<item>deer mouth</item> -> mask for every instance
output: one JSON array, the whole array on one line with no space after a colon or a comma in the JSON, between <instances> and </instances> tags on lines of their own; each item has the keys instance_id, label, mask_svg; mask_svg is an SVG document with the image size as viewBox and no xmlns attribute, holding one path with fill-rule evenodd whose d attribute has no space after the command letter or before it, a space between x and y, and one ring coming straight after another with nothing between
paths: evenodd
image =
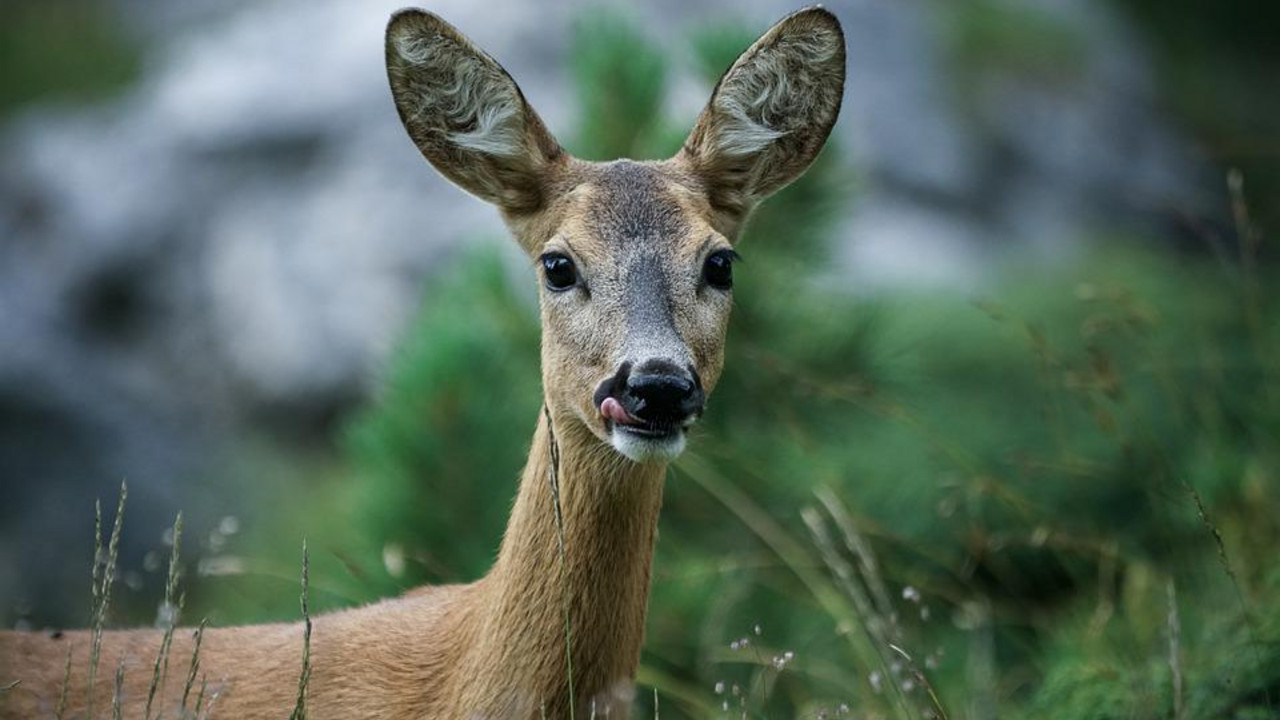
<instances>
[{"instance_id":1,"label":"deer mouth","mask_svg":"<svg viewBox=\"0 0 1280 720\"><path fill-rule=\"evenodd\" d=\"M600 404L600 412L608 428L620 430L630 434L653 439L667 439L683 431L684 425L667 422L655 422L640 418L631 413L616 398L608 397Z\"/></svg>"},{"instance_id":2,"label":"deer mouth","mask_svg":"<svg viewBox=\"0 0 1280 720\"><path fill-rule=\"evenodd\" d=\"M599 410L609 435L610 444L620 453L635 462L646 462L653 461L664 462L672 460L683 451L685 444L685 430L693 417L682 423L648 421L631 413L616 398L608 397L600 405Z\"/></svg>"}]
</instances>

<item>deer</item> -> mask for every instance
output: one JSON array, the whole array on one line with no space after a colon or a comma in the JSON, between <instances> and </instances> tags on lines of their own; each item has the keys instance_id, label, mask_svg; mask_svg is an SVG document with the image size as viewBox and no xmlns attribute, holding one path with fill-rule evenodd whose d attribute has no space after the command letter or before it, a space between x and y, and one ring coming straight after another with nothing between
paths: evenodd
<instances>
[{"instance_id":1,"label":"deer","mask_svg":"<svg viewBox=\"0 0 1280 720\"><path fill-rule=\"evenodd\" d=\"M826 142L841 108L846 46L835 15L817 5L792 13L774 24L725 71L679 152L669 160L590 162L574 158L555 140L505 69L440 17L416 8L393 14L385 34L386 68L395 109L416 148L449 182L494 205L538 274L543 402L497 558L486 575L472 583L420 587L395 598L314 617L305 694L306 715L313 720L369 718L504 719L626 716L642 647L658 518L667 467L681 452L721 373L732 298L735 245L754 207L806 171ZM88 692L90 632L0 632L0 718L83 717L90 706L105 715L116 693L113 670L124 673L117 700L125 717L143 717L162 630L120 630L102 634L98 683ZM199 668L215 701L201 713L223 718L286 718L297 705L305 626L297 622L206 629L199 638ZM182 683L168 679L153 703L167 717L178 716ZM176 665L196 651L193 633L178 631L169 652Z\"/></svg>"}]
</instances>

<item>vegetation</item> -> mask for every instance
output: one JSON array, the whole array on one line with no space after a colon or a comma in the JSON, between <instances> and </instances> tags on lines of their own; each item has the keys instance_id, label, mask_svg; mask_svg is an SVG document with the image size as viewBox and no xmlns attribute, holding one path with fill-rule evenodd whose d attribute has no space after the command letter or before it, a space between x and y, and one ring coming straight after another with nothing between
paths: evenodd
<instances>
[{"instance_id":1,"label":"vegetation","mask_svg":"<svg viewBox=\"0 0 1280 720\"><path fill-rule=\"evenodd\" d=\"M1279 543L1280 398L1276 279L1246 256L1223 266L1200 254L1178 255L1125 238L1107 238L1066 266L1010 265L983 299L905 293L867 300L841 287L826 262L832 209L854 191L835 146L809 175L764 206L744 239L726 372L697 435L669 476L641 683L657 689L664 717L866 717L1241 718L1271 716L1280 702L1280 573L1271 560ZM383 397L346 428L342 448L349 475L298 508L300 523L332 549L326 603L374 598L417 583L471 579L485 571L496 548L539 403L536 308L493 252L479 248L427 294L420 319L389 370ZM667 155L677 147L687 121L663 116L664 61L623 22L599 17L584 22L575 66L583 96L627 112L586 111L570 148L592 157ZM702 68L724 68L750 36L721 30L694 42ZM245 577L233 597L252 597L249 616L287 616L288 595L270 582L258 593ZM623 52L644 57L644 72L615 74Z\"/></svg>"},{"instance_id":2,"label":"vegetation","mask_svg":"<svg viewBox=\"0 0 1280 720\"><path fill-rule=\"evenodd\" d=\"M80 100L97 98L124 87L136 77L142 60L137 43L118 26L109 10L95 3L82 0L48 3L37 0L16 0L6 4L4 23L0 23L0 114L37 99Z\"/></svg>"},{"instance_id":3,"label":"vegetation","mask_svg":"<svg viewBox=\"0 0 1280 720\"><path fill-rule=\"evenodd\" d=\"M764 205L743 241L725 375L687 453L671 471L661 526L646 647L637 715L662 717L1123 718L1264 718L1280 713L1280 444L1280 277L1253 255L1258 235L1237 195L1238 259L1225 263L1204 253L1175 254L1141 238L1100 237L1075 259L1055 267L1011 263L981 299L906 291L870 299L849 291L829 268L832 211L856 191L837 147L830 147L808 176ZM419 583L474 579L487 569L497 546L540 401L536 307L487 244L468 255L427 293L420 316L388 371L380 399L345 426L337 468L268 503L291 510L241 540L251 556L250 573L196 583L188 601L219 622L296 617L296 537L313 539L303 611L318 610L388 595ZM584 21L577 46L584 113L570 148L590 157L658 157L676 149L690 118L666 118L664 59L625 23L599 15ZM698 36L694 44L709 85L751 36L723 30Z\"/></svg>"},{"instance_id":4,"label":"vegetation","mask_svg":"<svg viewBox=\"0 0 1280 720\"><path fill-rule=\"evenodd\" d=\"M1211 157L1224 166L1240 168L1250 179L1250 191L1260 218L1267 227L1275 228L1280 221L1280 163L1276 162L1277 142L1280 137L1280 95L1270 90L1280 69L1280 49L1269 29L1280 23L1280 5L1263 2L1206 3L1195 0L1115 0L1153 50L1164 98L1190 128Z\"/></svg>"}]
</instances>

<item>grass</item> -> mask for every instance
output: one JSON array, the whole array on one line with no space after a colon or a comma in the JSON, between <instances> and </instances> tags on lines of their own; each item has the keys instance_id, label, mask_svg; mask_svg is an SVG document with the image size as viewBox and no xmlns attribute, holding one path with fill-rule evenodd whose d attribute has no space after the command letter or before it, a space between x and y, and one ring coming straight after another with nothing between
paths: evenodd
<instances>
[{"instance_id":1,"label":"grass","mask_svg":"<svg viewBox=\"0 0 1280 720\"><path fill-rule=\"evenodd\" d=\"M185 717L187 713L187 705L197 678L200 674L200 652L206 626L208 620L202 620L193 633L194 641L193 650L181 698L179 709L179 715ZM192 712L196 713L199 709L200 697L198 696L195 701ZM203 695L203 679L200 695Z\"/></svg>"},{"instance_id":2,"label":"grass","mask_svg":"<svg viewBox=\"0 0 1280 720\"><path fill-rule=\"evenodd\" d=\"M161 615L161 622L164 629L160 646L154 664L152 677L144 710L143 720L151 720L152 707L158 691L163 695L168 673L169 660L173 634L179 620L185 597L179 593L180 559L183 520L181 512L179 512L172 528L172 542Z\"/></svg>"},{"instance_id":3,"label":"grass","mask_svg":"<svg viewBox=\"0 0 1280 720\"><path fill-rule=\"evenodd\" d=\"M60 686L59 697L56 705L54 714L55 720L62 720L66 712L72 665L72 654L73 646L69 641L64 668L63 676Z\"/></svg>"},{"instance_id":4,"label":"grass","mask_svg":"<svg viewBox=\"0 0 1280 720\"><path fill-rule=\"evenodd\" d=\"M290 716L290 720L306 720L306 699L311 673L311 646L312 624L309 605L309 586L310 558L305 539L302 548L302 566L300 604L304 624L303 639L302 665L298 682L298 695L293 709Z\"/></svg>"},{"instance_id":5,"label":"grass","mask_svg":"<svg viewBox=\"0 0 1280 720\"><path fill-rule=\"evenodd\" d=\"M116 573L120 535L122 530L125 505L127 498L127 485L122 482L115 517L105 555L101 544L102 532L101 502L95 503L95 542L92 575L92 627L87 689L88 705L87 715L92 718L94 714L94 688L101 655L102 639Z\"/></svg>"},{"instance_id":6,"label":"grass","mask_svg":"<svg viewBox=\"0 0 1280 720\"><path fill-rule=\"evenodd\" d=\"M122 482L109 540L103 546L101 502L95 503L95 538L92 568L92 593L89 667L85 691L86 703L85 716L91 720L96 716L94 687L101 662L103 636L109 621L109 610L119 557L119 545L123 530L123 517L128 493L126 484ZM161 643L152 664L152 672L141 720L151 720L153 709L157 720L164 716L163 706L157 706L156 701L164 698L172 643L185 599L180 587L182 568L180 557L184 518L179 512L172 527L172 546L159 622L163 627ZM201 671L201 649L208 620L203 618L193 632L194 643L177 712L179 720L209 718L221 692L217 689L210 695L207 675ZM306 692L310 675L310 645L312 625L308 602L309 556L304 541L303 550L301 604L304 627L304 638L298 700L290 720L306 720ZM117 662L111 696L111 715L117 720L125 718L124 680L127 657L121 655ZM73 646L68 644L62 679L53 715L58 720L66 716L71 689ZM18 686L21 681L0 689L0 695Z\"/></svg>"}]
</instances>

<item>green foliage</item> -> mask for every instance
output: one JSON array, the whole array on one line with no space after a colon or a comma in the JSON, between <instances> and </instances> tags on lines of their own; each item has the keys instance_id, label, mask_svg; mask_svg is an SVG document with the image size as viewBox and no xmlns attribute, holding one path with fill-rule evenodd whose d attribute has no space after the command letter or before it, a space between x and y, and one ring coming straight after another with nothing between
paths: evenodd
<instances>
[{"instance_id":1,"label":"green foliage","mask_svg":"<svg viewBox=\"0 0 1280 720\"><path fill-rule=\"evenodd\" d=\"M581 17L574 26L573 65L581 117L578 133L570 148L577 156L590 160L610 160L618 158L648 159L672 154L654 146L666 84L666 65L664 55L636 31L637 25L616 14L596 10Z\"/></svg>"},{"instance_id":2,"label":"green foliage","mask_svg":"<svg viewBox=\"0 0 1280 720\"><path fill-rule=\"evenodd\" d=\"M1280 75L1280 43L1275 42L1274 28L1280 23L1280 4L1264 2L1202 2L1198 0L1116 0L1116 5L1124 12L1150 46L1164 98L1188 125L1219 166L1241 169L1250 182L1251 197L1263 225L1273 228L1280 225L1280 163L1276 163L1275 142L1280 135L1280 94L1273 91L1276 76Z\"/></svg>"},{"instance_id":3,"label":"green foliage","mask_svg":"<svg viewBox=\"0 0 1280 720\"><path fill-rule=\"evenodd\" d=\"M370 530L381 547L388 543L406 546L419 569L416 580L451 581L478 577L490 565L509 511L514 484L528 451L528 437L541 400L536 309L513 291L501 264L491 252L463 257L449 278L432 289L416 327L399 351L380 402L352 422L345 443L357 471L374 492L362 492L357 502L362 530ZM467 539L460 541L458 528L466 528Z\"/></svg>"},{"instance_id":4,"label":"green foliage","mask_svg":"<svg viewBox=\"0 0 1280 720\"><path fill-rule=\"evenodd\" d=\"M741 24L729 23L702 29L692 35L690 43L700 76L705 81L714 85L737 58L756 38L758 33L753 29Z\"/></svg>"},{"instance_id":5,"label":"green foliage","mask_svg":"<svg viewBox=\"0 0 1280 720\"><path fill-rule=\"evenodd\" d=\"M959 70L966 74L1011 73L1041 80L1059 81L1072 79L1075 69L1088 60L1084 39L1057 20L1049 13L1033 4L1010 2L1006 0L979 0L961 5L942 3L938 8L945 18L942 27L948 48Z\"/></svg>"},{"instance_id":6,"label":"green foliage","mask_svg":"<svg viewBox=\"0 0 1280 720\"><path fill-rule=\"evenodd\" d=\"M36 99L81 99L97 97L127 85L137 76L141 62L141 52L114 23L109 9L90 2L41 2L37 0L14 0L6 4L4 23L0 23L0 114Z\"/></svg>"},{"instance_id":7,"label":"green foliage","mask_svg":"<svg viewBox=\"0 0 1280 720\"><path fill-rule=\"evenodd\" d=\"M1159 570L1138 565L1120 584L1132 608L1103 625L1087 615L1068 620L1046 637L1049 648L1044 680L1021 716L1075 718L1175 718L1175 704L1182 704L1184 718L1250 718L1273 717L1280 687L1280 606L1276 602L1280 573L1272 570L1264 580L1267 586L1249 619L1239 612L1239 599L1222 590L1174 590L1172 597L1164 584L1151 582ZM1182 698L1176 701L1174 677L1181 676ZM1187 606L1188 596L1202 602ZM1169 642L1174 633L1182 637L1175 643Z\"/></svg>"}]
</instances>

